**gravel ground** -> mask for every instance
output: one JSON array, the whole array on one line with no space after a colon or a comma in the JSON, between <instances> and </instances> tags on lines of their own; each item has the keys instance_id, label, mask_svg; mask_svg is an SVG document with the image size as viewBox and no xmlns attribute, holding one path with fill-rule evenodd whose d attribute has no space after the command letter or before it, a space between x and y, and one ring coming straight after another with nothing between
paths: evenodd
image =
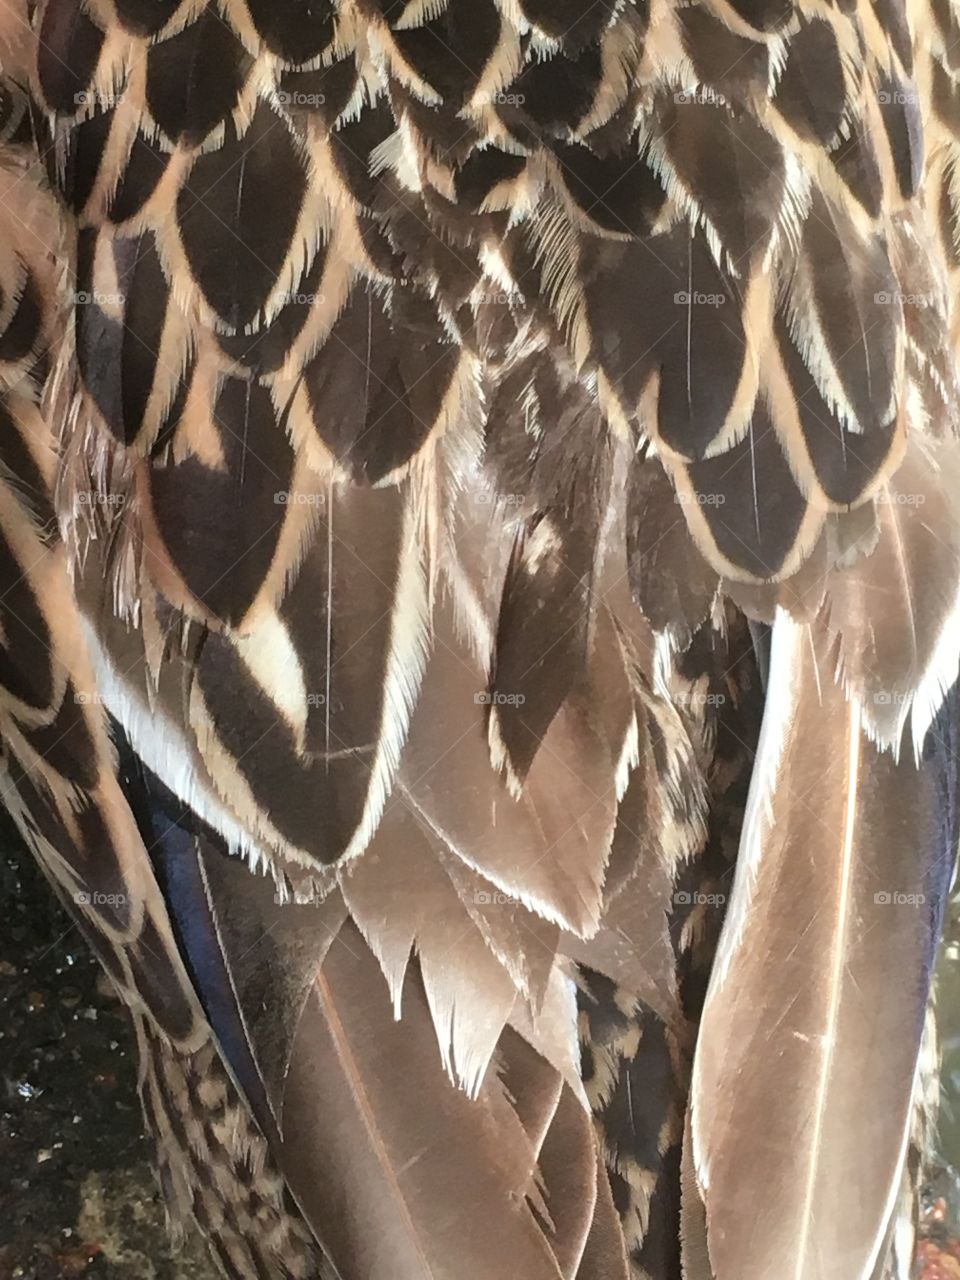
<instances>
[{"instance_id":1,"label":"gravel ground","mask_svg":"<svg viewBox=\"0 0 960 1280\"><path fill-rule=\"evenodd\" d=\"M960 1280L960 1179L957 1172L960 1167L960 894L953 903L939 969L937 997L942 1059L942 1097L939 1121L939 1149L943 1163L934 1174L927 1190L924 1228L926 1239L921 1243L919 1280Z\"/></svg>"},{"instance_id":2,"label":"gravel ground","mask_svg":"<svg viewBox=\"0 0 960 1280\"><path fill-rule=\"evenodd\" d=\"M0 895L5 917L0 934L0 1219L0 1280L215 1280L217 1274L196 1237L176 1252L171 1245L148 1157L136 1092L134 1049L126 1018L80 935L57 904L49 888L4 821L0 831L0 863Z\"/></svg>"}]
</instances>

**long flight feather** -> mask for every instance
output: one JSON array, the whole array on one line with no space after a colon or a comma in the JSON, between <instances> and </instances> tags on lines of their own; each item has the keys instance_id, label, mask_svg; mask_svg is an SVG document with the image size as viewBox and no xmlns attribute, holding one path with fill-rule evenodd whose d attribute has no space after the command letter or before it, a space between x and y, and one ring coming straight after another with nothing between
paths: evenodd
<instances>
[{"instance_id":1,"label":"long flight feather","mask_svg":"<svg viewBox=\"0 0 960 1280\"><path fill-rule=\"evenodd\" d=\"M703 1017L695 1066L690 1116L693 1169L705 1210L707 1243L715 1280L760 1280L774 1273L806 1280L826 1280L838 1271L869 1280L882 1256L899 1189L933 957L957 845L958 815L950 762L955 740L956 697L952 694L926 740L922 760L881 752L869 736L861 704L835 678L836 649L822 620L808 627L780 614L774 626L766 718L760 750L769 770L755 775L743 838L744 854ZM888 971L891 957L911 981L902 983ZM830 741L837 753L826 760L815 744ZM696 1237L696 1206L687 1194L692 1237Z\"/></svg>"}]
</instances>

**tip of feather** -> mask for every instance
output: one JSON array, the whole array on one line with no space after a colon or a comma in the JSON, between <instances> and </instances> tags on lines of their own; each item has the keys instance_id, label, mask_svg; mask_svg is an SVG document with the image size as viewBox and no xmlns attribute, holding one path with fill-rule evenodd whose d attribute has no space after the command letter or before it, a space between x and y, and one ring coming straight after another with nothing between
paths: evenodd
<instances>
[{"instance_id":1,"label":"tip of feather","mask_svg":"<svg viewBox=\"0 0 960 1280\"><path fill-rule=\"evenodd\" d=\"M492 765L494 769L502 775L508 790L513 799L519 801L523 792L523 781L516 772L501 733L498 709L494 705L491 709L488 720L488 740Z\"/></svg>"}]
</instances>

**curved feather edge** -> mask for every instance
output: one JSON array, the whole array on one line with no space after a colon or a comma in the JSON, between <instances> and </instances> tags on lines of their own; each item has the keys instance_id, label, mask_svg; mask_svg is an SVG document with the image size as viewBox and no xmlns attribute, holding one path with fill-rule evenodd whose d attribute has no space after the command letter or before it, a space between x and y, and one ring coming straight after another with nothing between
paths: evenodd
<instances>
[{"instance_id":1,"label":"curved feather edge","mask_svg":"<svg viewBox=\"0 0 960 1280\"><path fill-rule=\"evenodd\" d=\"M269 878L256 875L140 765L119 729L122 775L135 804L187 968L231 1074L244 1093L285 1180L340 1280L447 1280L503 1274L514 1264L531 1280L592 1276L588 1236L608 1252L619 1230L611 1199L598 1183L597 1149L579 1078L574 988L557 964L539 1013L519 1009L511 1020L524 1043L502 1028L517 995L504 969L500 984L505 1003L499 1015L490 996L461 1009L463 989L450 980L465 960L436 949L406 966L402 1020L397 1020L379 962L336 893L313 905L284 902ZM506 1086L510 1058L521 1053L537 1063L535 1094L525 1105L552 1112L537 1146ZM470 1011L479 1025L472 1038L482 1057L445 1063L436 1048L442 1022ZM466 962L486 954L486 981L498 964L475 929ZM441 942L458 946L456 919L451 929L439 924Z\"/></svg>"},{"instance_id":2,"label":"curved feather edge","mask_svg":"<svg viewBox=\"0 0 960 1280\"><path fill-rule=\"evenodd\" d=\"M690 1108L690 1169L685 1206L686 1273L690 1280L705 1274L695 1258L701 1199L710 1267L715 1280L830 1280L838 1274L872 1280L888 1249L912 1118L912 1103L933 959L957 848L956 687L951 692L917 762L883 751L871 740L862 705L834 680L835 644L822 617L813 626L799 624L780 611L774 624L768 700L732 901L707 999L695 1061ZM908 986L889 973L890 957L896 957L897 974L917 975ZM836 758L809 748L816 743L832 744Z\"/></svg>"},{"instance_id":3,"label":"curved feather edge","mask_svg":"<svg viewBox=\"0 0 960 1280\"><path fill-rule=\"evenodd\" d=\"M848 693L861 697L865 729L877 745L898 755L905 726L909 723L914 757L919 760L926 736L946 694L956 680L960 655L960 444L956 440L938 441L913 434L908 441L906 455L898 471L880 490L876 503L879 536L873 549L851 570L833 569L827 587L829 625L840 635L839 675Z\"/></svg>"}]
</instances>

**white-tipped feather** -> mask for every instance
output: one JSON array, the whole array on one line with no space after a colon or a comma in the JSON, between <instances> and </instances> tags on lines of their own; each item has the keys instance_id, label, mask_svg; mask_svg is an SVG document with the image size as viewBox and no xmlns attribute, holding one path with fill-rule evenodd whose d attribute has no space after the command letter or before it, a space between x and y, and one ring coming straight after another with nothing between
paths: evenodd
<instances>
[{"instance_id":1,"label":"white-tipped feather","mask_svg":"<svg viewBox=\"0 0 960 1280\"><path fill-rule=\"evenodd\" d=\"M384 678L383 697L383 718L370 771L370 782L362 818L343 856L346 861L358 856L367 847L381 817L398 765L429 652L427 580L412 507L409 503L404 515L401 556L390 630L390 649Z\"/></svg>"}]
</instances>

